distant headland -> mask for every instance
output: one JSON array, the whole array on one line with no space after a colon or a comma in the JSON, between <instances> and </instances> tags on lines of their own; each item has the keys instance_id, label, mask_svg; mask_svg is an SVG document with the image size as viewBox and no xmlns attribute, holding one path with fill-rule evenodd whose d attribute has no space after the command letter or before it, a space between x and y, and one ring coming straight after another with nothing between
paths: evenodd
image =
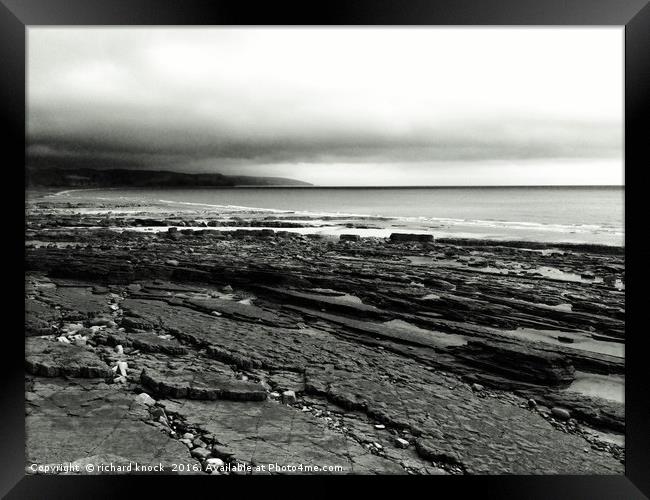
<instances>
[{"instance_id":1,"label":"distant headland","mask_svg":"<svg viewBox=\"0 0 650 500\"><path fill-rule=\"evenodd\" d=\"M25 181L27 187L86 187L90 188L97 187L222 187L249 186L311 186L312 184L294 179L275 177L249 176L233 176L214 173L185 173L169 171L160 171L117 169L91 169L27 168Z\"/></svg>"}]
</instances>

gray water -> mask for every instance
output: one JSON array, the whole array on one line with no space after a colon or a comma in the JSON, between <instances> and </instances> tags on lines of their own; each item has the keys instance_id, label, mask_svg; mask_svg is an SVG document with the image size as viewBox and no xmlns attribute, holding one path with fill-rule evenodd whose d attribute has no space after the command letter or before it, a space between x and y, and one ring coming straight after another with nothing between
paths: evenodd
<instances>
[{"instance_id":1,"label":"gray water","mask_svg":"<svg viewBox=\"0 0 650 500\"><path fill-rule=\"evenodd\" d=\"M393 218L388 224L392 227L448 232L467 237L594 243L623 246L624 187L516 187L410 188L252 188L157 189L120 189L77 191L74 195L88 198L105 199L125 198L218 211L221 206L260 208L283 212L282 216L311 214L315 217L346 214Z\"/></svg>"}]
</instances>

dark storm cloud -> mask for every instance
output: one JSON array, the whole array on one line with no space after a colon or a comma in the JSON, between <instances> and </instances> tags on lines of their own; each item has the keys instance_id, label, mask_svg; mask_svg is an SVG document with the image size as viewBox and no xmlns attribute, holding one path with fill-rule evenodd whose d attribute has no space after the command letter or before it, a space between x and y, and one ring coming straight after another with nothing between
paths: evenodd
<instances>
[{"instance_id":1,"label":"dark storm cloud","mask_svg":"<svg viewBox=\"0 0 650 500\"><path fill-rule=\"evenodd\" d=\"M276 164L372 163L421 164L444 161L461 163L562 158L620 159L622 148L621 96L620 39L613 30L374 30L279 30L29 29L28 163L37 165L204 170L236 165L243 169Z\"/></svg>"}]
</instances>

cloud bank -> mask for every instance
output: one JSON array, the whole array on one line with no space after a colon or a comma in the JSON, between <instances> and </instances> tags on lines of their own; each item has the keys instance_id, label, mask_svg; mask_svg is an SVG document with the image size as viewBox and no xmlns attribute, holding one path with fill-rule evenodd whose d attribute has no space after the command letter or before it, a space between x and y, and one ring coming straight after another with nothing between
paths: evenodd
<instances>
[{"instance_id":1,"label":"cloud bank","mask_svg":"<svg viewBox=\"0 0 650 500\"><path fill-rule=\"evenodd\" d=\"M485 28L347 29L99 28L28 28L28 163L37 166L166 169L291 177L319 184L403 184L406 175L410 184L622 183L623 37L619 28L507 29Z\"/></svg>"}]
</instances>

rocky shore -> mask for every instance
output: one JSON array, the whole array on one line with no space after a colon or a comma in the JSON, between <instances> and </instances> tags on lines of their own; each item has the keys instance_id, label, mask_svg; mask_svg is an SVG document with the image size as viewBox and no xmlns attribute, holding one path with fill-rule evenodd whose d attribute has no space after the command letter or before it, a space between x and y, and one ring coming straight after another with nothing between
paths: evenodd
<instances>
[{"instance_id":1,"label":"rocky shore","mask_svg":"<svg viewBox=\"0 0 650 500\"><path fill-rule=\"evenodd\" d=\"M245 466L277 464L279 473L300 473L299 466L336 466L336 470L305 470L311 473L456 474L623 474L624 285L624 250L615 247L528 244L452 239L441 240L397 231L389 238L362 238L353 233L332 237L291 231L309 222L257 214L215 214L210 218L187 211L150 213L145 207L101 206L53 198L31 201L27 207L25 316L27 464L87 463L164 464L165 472L206 474L263 473Z\"/></svg>"}]
</instances>

